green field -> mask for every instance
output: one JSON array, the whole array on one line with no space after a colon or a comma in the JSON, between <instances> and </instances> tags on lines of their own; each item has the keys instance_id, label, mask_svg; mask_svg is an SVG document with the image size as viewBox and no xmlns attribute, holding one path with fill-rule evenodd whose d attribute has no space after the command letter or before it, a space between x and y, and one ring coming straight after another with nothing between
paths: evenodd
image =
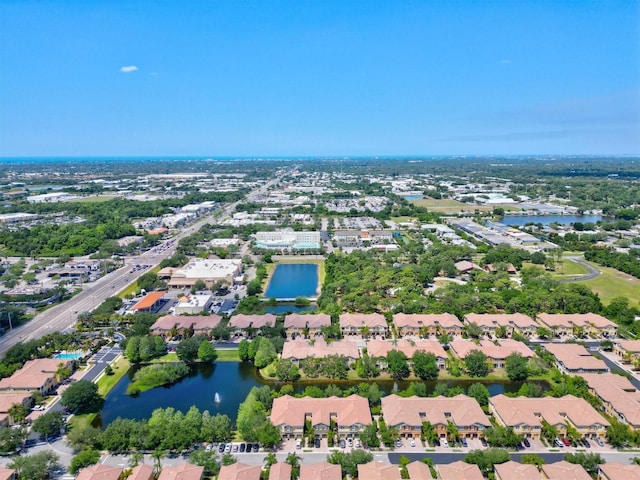
<instances>
[{"instance_id":1,"label":"green field","mask_svg":"<svg viewBox=\"0 0 640 480\"><path fill-rule=\"evenodd\" d=\"M573 277L582 275L586 275L588 271L584 266L574 262L567 259L562 259L560 262L556 262L555 270L552 275L556 279L561 279Z\"/></svg>"},{"instance_id":2,"label":"green field","mask_svg":"<svg viewBox=\"0 0 640 480\"><path fill-rule=\"evenodd\" d=\"M125 375L128 370L130 366L129 361L124 357L120 357L112 366L114 373L113 375L103 375L97 383L98 387L98 393L103 396L106 396L109 392L121 378Z\"/></svg>"},{"instance_id":3,"label":"green field","mask_svg":"<svg viewBox=\"0 0 640 480\"><path fill-rule=\"evenodd\" d=\"M238 349L228 349L216 349L218 356L215 362L240 362L238 354ZM179 362L180 360L175 352L170 352L162 356L151 360L151 363L172 363Z\"/></svg>"},{"instance_id":4,"label":"green field","mask_svg":"<svg viewBox=\"0 0 640 480\"><path fill-rule=\"evenodd\" d=\"M598 293L604 305L606 305L614 298L620 296L628 297L631 306L640 306L640 279L631 276L611 268L598 266L602 273L597 277L591 280L581 282L590 287L594 292Z\"/></svg>"},{"instance_id":5,"label":"green field","mask_svg":"<svg viewBox=\"0 0 640 480\"><path fill-rule=\"evenodd\" d=\"M445 199L423 198L425 199L411 201L411 203L417 206L428 208L430 210L446 213L471 212L479 211L482 212L489 212L493 211L494 207L501 207L507 210L519 210L511 206L501 205L473 205L467 204L451 199Z\"/></svg>"},{"instance_id":6,"label":"green field","mask_svg":"<svg viewBox=\"0 0 640 480\"><path fill-rule=\"evenodd\" d=\"M75 202L76 203L100 203L109 201L121 197L114 195L90 195L92 196L81 197L81 198L69 200L69 203Z\"/></svg>"}]
</instances>

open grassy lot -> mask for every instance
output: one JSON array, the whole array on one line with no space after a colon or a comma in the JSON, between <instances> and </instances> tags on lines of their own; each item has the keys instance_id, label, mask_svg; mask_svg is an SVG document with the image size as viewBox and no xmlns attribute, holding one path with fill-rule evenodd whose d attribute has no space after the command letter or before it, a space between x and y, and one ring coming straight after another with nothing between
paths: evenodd
<instances>
[{"instance_id":1,"label":"open grassy lot","mask_svg":"<svg viewBox=\"0 0 640 480\"><path fill-rule=\"evenodd\" d=\"M556 263L555 270L552 274L553 278L560 280L562 279L574 277L582 275L586 275L588 271L584 266L574 262L567 259L563 259Z\"/></svg>"},{"instance_id":2,"label":"open grassy lot","mask_svg":"<svg viewBox=\"0 0 640 480\"><path fill-rule=\"evenodd\" d=\"M598 293L604 304L606 305L614 298L620 296L628 297L631 305L640 306L640 279L631 276L611 268L597 266L602 272L598 277L581 283L583 283L591 288L594 292Z\"/></svg>"},{"instance_id":3,"label":"open grassy lot","mask_svg":"<svg viewBox=\"0 0 640 480\"><path fill-rule=\"evenodd\" d=\"M69 200L69 203L73 202L78 203L100 203L109 201L120 197L114 195L92 195L75 199Z\"/></svg>"},{"instance_id":4,"label":"open grassy lot","mask_svg":"<svg viewBox=\"0 0 640 480\"><path fill-rule=\"evenodd\" d=\"M516 208L511 206L501 205L473 205L467 204L451 199L445 199L423 198L425 199L411 201L414 205L427 208L430 210L446 213L473 212L477 211L484 212L489 212L493 211L494 207L501 207L507 210L519 210Z\"/></svg>"}]
</instances>

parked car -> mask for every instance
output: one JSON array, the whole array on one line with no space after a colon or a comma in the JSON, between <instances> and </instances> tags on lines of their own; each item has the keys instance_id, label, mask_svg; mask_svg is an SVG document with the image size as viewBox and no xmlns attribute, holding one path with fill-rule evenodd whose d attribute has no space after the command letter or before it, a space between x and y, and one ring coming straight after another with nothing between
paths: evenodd
<instances>
[{"instance_id":1,"label":"parked car","mask_svg":"<svg viewBox=\"0 0 640 480\"><path fill-rule=\"evenodd\" d=\"M301 449L301 442L302 444L301 439L296 439L296 449Z\"/></svg>"},{"instance_id":2,"label":"parked car","mask_svg":"<svg viewBox=\"0 0 640 480\"><path fill-rule=\"evenodd\" d=\"M529 448L531 445L528 439L526 437L523 441L524 446L527 448Z\"/></svg>"},{"instance_id":3,"label":"parked car","mask_svg":"<svg viewBox=\"0 0 640 480\"><path fill-rule=\"evenodd\" d=\"M226 446L225 443L220 443L219 447L218 448L218 452L220 453L224 453L225 451Z\"/></svg>"},{"instance_id":4,"label":"parked car","mask_svg":"<svg viewBox=\"0 0 640 480\"><path fill-rule=\"evenodd\" d=\"M591 446L590 442L586 439L582 439L582 443L586 448L590 448Z\"/></svg>"},{"instance_id":5,"label":"parked car","mask_svg":"<svg viewBox=\"0 0 640 480\"><path fill-rule=\"evenodd\" d=\"M480 440L483 447L487 447L488 445L488 443L485 438L481 438Z\"/></svg>"},{"instance_id":6,"label":"parked car","mask_svg":"<svg viewBox=\"0 0 640 480\"><path fill-rule=\"evenodd\" d=\"M225 449L225 453L231 453L232 449L232 444L230 443L226 445Z\"/></svg>"},{"instance_id":7,"label":"parked car","mask_svg":"<svg viewBox=\"0 0 640 480\"><path fill-rule=\"evenodd\" d=\"M314 447L316 448L320 448L321 444L321 441L319 437L316 437L314 441Z\"/></svg>"},{"instance_id":8,"label":"parked car","mask_svg":"<svg viewBox=\"0 0 640 480\"><path fill-rule=\"evenodd\" d=\"M443 438L440 440L441 446L446 447L450 446L449 445L448 440L444 438Z\"/></svg>"},{"instance_id":9,"label":"parked car","mask_svg":"<svg viewBox=\"0 0 640 480\"><path fill-rule=\"evenodd\" d=\"M562 437L561 440L564 445L568 447L569 445L570 447L571 443L569 439L565 437Z\"/></svg>"},{"instance_id":10,"label":"parked car","mask_svg":"<svg viewBox=\"0 0 640 480\"><path fill-rule=\"evenodd\" d=\"M339 444L341 449L346 447L346 443L344 439L341 439Z\"/></svg>"},{"instance_id":11,"label":"parked car","mask_svg":"<svg viewBox=\"0 0 640 480\"><path fill-rule=\"evenodd\" d=\"M397 439L395 445L398 448L402 447L402 441L399 439Z\"/></svg>"},{"instance_id":12,"label":"parked car","mask_svg":"<svg viewBox=\"0 0 640 480\"><path fill-rule=\"evenodd\" d=\"M360 448L361 447L361 443L359 439L360 438L356 438L354 443L356 448Z\"/></svg>"},{"instance_id":13,"label":"parked car","mask_svg":"<svg viewBox=\"0 0 640 480\"><path fill-rule=\"evenodd\" d=\"M599 438L596 438L596 443L600 446L604 446L604 442Z\"/></svg>"},{"instance_id":14,"label":"parked car","mask_svg":"<svg viewBox=\"0 0 640 480\"><path fill-rule=\"evenodd\" d=\"M466 439L464 438L463 438L460 440L462 447L468 447L468 443Z\"/></svg>"},{"instance_id":15,"label":"parked car","mask_svg":"<svg viewBox=\"0 0 640 480\"><path fill-rule=\"evenodd\" d=\"M232 450L234 453L238 452L239 447L236 443L236 445L233 445Z\"/></svg>"},{"instance_id":16,"label":"parked car","mask_svg":"<svg viewBox=\"0 0 640 480\"><path fill-rule=\"evenodd\" d=\"M412 437L410 441L410 446L413 447L415 447L415 441Z\"/></svg>"},{"instance_id":17,"label":"parked car","mask_svg":"<svg viewBox=\"0 0 640 480\"><path fill-rule=\"evenodd\" d=\"M557 447L562 448L564 445L562 441L558 438L555 438L554 442Z\"/></svg>"},{"instance_id":18,"label":"parked car","mask_svg":"<svg viewBox=\"0 0 640 480\"><path fill-rule=\"evenodd\" d=\"M350 448L353 447L353 440L354 439L350 438L347 440L347 444Z\"/></svg>"},{"instance_id":19,"label":"parked car","mask_svg":"<svg viewBox=\"0 0 640 480\"><path fill-rule=\"evenodd\" d=\"M239 452L241 453L245 452L246 448L246 444L245 443L241 443L239 447Z\"/></svg>"}]
</instances>

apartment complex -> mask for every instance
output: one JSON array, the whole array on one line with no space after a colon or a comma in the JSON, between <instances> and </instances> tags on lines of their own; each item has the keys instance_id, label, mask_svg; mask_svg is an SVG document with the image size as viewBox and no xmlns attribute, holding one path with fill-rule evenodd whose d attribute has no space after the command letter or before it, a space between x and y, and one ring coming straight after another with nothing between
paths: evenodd
<instances>
[{"instance_id":1,"label":"apartment complex","mask_svg":"<svg viewBox=\"0 0 640 480\"><path fill-rule=\"evenodd\" d=\"M440 438L446 438L448 422L457 426L459 435L464 438L479 438L484 430L491 425L489 420L476 400L470 397L461 394L454 397L446 397L440 396L432 398L414 396L405 398L392 394L382 398L381 402L383 419L387 425L397 427L402 438L420 438L423 423L429 421L434 428Z\"/></svg>"},{"instance_id":2,"label":"apartment complex","mask_svg":"<svg viewBox=\"0 0 640 480\"><path fill-rule=\"evenodd\" d=\"M354 394L343 398L333 396L328 398L315 398L309 397L297 398L287 395L274 399L270 418L273 425L279 428L283 439L294 438L303 438L305 421L310 420L316 435L326 438L330 428L335 428L339 438L355 438L361 433L365 426L371 424L372 420L367 399Z\"/></svg>"},{"instance_id":3,"label":"apartment complex","mask_svg":"<svg viewBox=\"0 0 640 480\"><path fill-rule=\"evenodd\" d=\"M517 434L523 434L526 438L540 439L543 420L557 429L560 436L566 437L568 424L576 429L583 438L599 438L604 439L606 435L606 428L609 424L586 400L570 395L559 398L550 397L536 398L517 397L511 398L504 395L499 395L489 398L489 409L499 424L513 428Z\"/></svg>"}]
</instances>

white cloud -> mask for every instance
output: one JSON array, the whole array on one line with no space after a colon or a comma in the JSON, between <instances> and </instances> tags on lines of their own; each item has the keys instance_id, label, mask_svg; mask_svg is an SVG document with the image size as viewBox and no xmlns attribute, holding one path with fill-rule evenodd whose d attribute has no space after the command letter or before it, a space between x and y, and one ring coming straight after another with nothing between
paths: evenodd
<instances>
[{"instance_id":1,"label":"white cloud","mask_svg":"<svg viewBox=\"0 0 640 480\"><path fill-rule=\"evenodd\" d=\"M499 62L502 64L510 64L511 62L511 60L509 59L503 59Z\"/></svg>"},{"instance_id":2,"label":"white cloud","mask_svg":"<svg viewBox=\"0 0 640 480\"><path fill-rule=\"evenodd\" d=\"M124 66L120 68L120 71L123 73L129 73L134 72L139 70L139 68L138 67L134 65L129 65L131 66Z\"/></svg>"}]
</instances>

